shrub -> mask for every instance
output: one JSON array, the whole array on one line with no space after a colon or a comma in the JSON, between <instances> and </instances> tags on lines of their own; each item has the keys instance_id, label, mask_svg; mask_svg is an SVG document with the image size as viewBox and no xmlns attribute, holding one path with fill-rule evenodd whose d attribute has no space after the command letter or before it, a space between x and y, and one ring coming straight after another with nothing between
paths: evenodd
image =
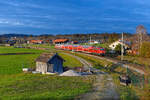
<instances>
[{"instance_id":1,"label":"shrub","mask_svg":"<svg viewBox=\"0 0 150 100\"><path fill-rule=\"evenodd\" d=\"M140 56L145 57L150 57L150 42L143 42L141 47L140 50Z\"/></svg>"}]
</instances>

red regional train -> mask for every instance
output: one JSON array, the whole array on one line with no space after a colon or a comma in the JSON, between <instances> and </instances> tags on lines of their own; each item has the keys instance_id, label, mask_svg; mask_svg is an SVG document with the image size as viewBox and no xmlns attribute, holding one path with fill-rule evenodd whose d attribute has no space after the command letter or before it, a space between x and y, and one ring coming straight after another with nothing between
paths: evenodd
<instances>
[{"instance_id":1,"label":"red regional train","mask_svg":"<svg viewBox=\"0 0 150 100\"><path fill-rule=\"evenodd\" d=\"M100 47L96 47L84 45L73 45L63 44L65 45L62 44L59 44L55 45L56 50L57 49L66 50L79 52L83 52L91 54L101 55L104 56L106 52L106 50L105 49Z\"/></svg>"}]
</instances>

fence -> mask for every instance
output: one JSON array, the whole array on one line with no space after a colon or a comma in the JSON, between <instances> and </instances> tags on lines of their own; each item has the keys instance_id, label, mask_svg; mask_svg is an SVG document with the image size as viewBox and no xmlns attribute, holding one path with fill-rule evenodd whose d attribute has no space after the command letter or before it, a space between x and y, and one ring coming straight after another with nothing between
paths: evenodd
<instances>
[{"instance_id":1,"label":"fence","mask_svg":"<svg viewBox=\"0 0 150 100\"><path fill-rule=\"evenodd\" d=\"M127 69L127 73L131 79L132 85L142 88L146 85L144 84L150 84L150 78L149 77L147 78L143 75L139 74L135 74L134 72L129 69Z\"/></svg>"}]
</instances>

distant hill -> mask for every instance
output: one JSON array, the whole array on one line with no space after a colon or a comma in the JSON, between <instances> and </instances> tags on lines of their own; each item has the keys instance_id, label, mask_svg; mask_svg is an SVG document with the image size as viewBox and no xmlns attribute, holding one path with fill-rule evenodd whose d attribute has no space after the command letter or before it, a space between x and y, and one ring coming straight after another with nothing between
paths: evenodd
<instances>
[{"instance_id":1,"label":"distant hill","mask_svg":"<svg viewBox=\"0 0 150 100\"><path fill-rule=\"evenodd\" d=\"M77 41L81 43L83 43L87 42L91 39L92 40L96 40L101 42L102 43L111 43L121 38L121 34L119 33L98 33L82 34L84 33L80 34L59 34L55 35L49 34L33 35L29 34L31 35L22 34L10 33L11 34L6 34L0 35L1 40L7 40L11 38L11 37L24 38L26 40L38 40L36 39L42 40L46 40L44 41L48 40L61 39L69 39L69 41ZM128 33L124 33L124 38L128 38L132 36L133 34Z\"/></svg>"},{"instance_id":2,"label":"distant hill","mask_svg":"<svg viewBox=\"0 0 150 100\"><path fill-rule=\"evenodd\" d=\"M25 37L26 36L27 37L31 35L19 34L12 33L10 34L4 34L0 35L0 37L10 38L11 37Z\"/></svg>"}]
</instances>

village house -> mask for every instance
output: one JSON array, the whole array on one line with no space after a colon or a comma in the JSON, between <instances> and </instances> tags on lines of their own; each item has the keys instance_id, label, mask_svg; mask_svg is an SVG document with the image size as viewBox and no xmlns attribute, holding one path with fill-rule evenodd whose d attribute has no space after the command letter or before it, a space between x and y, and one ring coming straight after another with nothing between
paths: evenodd
<instances>
[{"instance_id":1,"label":"village house","mask_svg":"<svg viewBox=\"0 0 150 100\"><path fill-rule=\"evenodd\" d=\"M94 40L90 41L89 40L89 44L96 44L100 43L100 41Z\"/></svg>"},{"instance_id":2,"label":"village house","mask_svg":"<svg viewBox=\"0 0 150 100\"><path fill-rule=\"evenodd\" d=\"M125 48L126 49L130 47L125 43L121 43L123 42L121 40L117 40L119 41L116 41L109 45L109 47L113 50L115 50L116 46L120 44L120 45L124 44L123 45Z\"/></svg>"},{"instance_id":3,"label":"village house","mask_svg":"<svg viewBox=\"0 0 150 100\"><path fill-rule=\"evenodd\" d=\"M10 46L14 46L14 44L12 43L8 43L4 45L8 47Z\"/></svg>"},{"instance_id":4,"label":"village house","mask_svg":"<svg viewBox=\"0 0 150 100\"><path fill-rule=\"evenodd\" d=\"M42 44L43 42L43 40L31 40L27 41L27 44Z\"/></svg>"},{"instance_id":5,"label":"village house","mask_svg":"<svg viewBox=\"0 0 150 100\"><path fill-rule=\"evenodd\" d=\"M53 44L64 44L69 42L69 40L67 39L55 39L57 40L53 40Z\"/></svg>"},{"instance_id":6,"label":"village house","mask_svg":"<svg viewBox=\"0 0 150 100\"><path fill-rule=\"evenodd\" d=\"M57 53L55 54L49 54L45 53L43 54L36 59L36 71L42 73L60 73L58 74L63 73L63 65L64 59L60 57Z\"/></svg>"},{"instance_id":7,"label":"village house","mask_svg":"<svg viewBox=\"0 0 150 100\"><path fill-rule=\"evenodd\" d=\"M71 41L71 44L78 44L78 41Z\"/></svg>"}]
</instances>

